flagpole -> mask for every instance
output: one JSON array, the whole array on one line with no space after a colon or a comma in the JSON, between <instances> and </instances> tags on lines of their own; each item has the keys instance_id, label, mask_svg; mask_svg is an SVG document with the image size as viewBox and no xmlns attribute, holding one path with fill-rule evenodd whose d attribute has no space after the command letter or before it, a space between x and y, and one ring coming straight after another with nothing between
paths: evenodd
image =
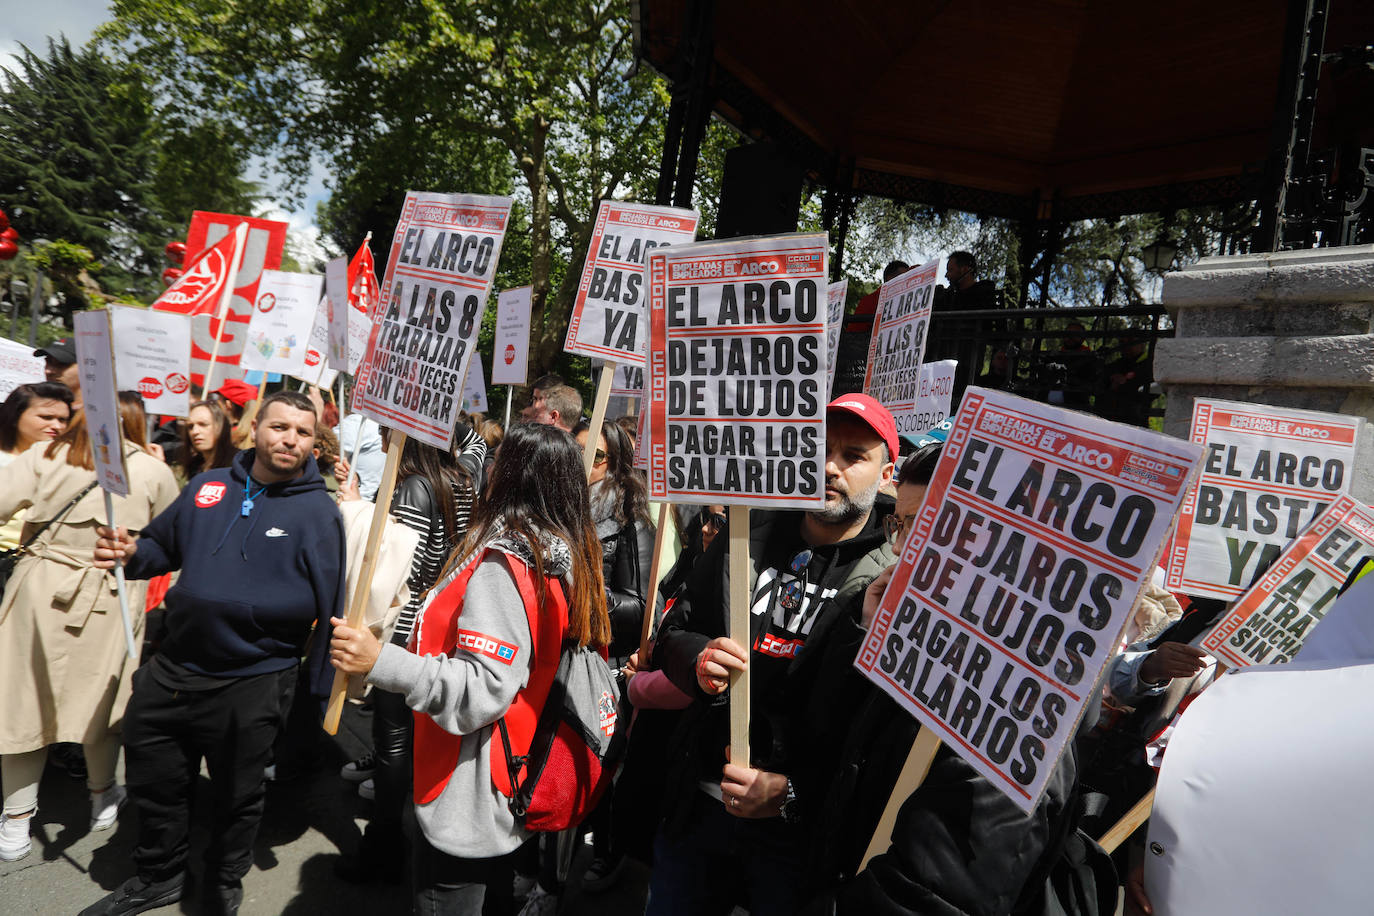
<instances>
[{"instance_id":1,"label":"flagpole","mask_svg":"<svg viewBox=\"0 0 1374 916\"><path fill-rule=\"evenodd\" d=\"M507 385L508 390L508 394L505 412L505 423L503 429L509 429L511 418L513 395L513 385Z\"/></svg>"},{"instance_id":2,"label":"flagpole","mask_svg":"<svg viewBox=\"0 0 1374 916\"><path fill-rule=\"evenodd\" d=\"M217 312L218 327L215 333L211 356L203 381L201 400L205 400L209 392L223 333L223 325L227 314L228 304L232 296L236 279L242 264L244 252L244 244L248 227L247 222L240 222L235 229L235 253L232 259L232 265L225 282L225 287L221 294Z\"/></svg>"}]
</instances>

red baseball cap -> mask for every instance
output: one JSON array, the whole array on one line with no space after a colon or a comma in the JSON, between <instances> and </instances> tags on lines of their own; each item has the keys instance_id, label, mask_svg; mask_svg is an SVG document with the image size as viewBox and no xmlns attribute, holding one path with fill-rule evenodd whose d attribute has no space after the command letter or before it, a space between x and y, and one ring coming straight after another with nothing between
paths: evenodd
<instances>
[{"instance_id":1,"label":"red baseball cap","mask_svg":"<svg viewBox=\"0 0 1374 916\"><path fill-rule=\"evenodd\" d=\"M225 380L216 392L238 406L243 407L250 401L257 398L257 387L236 379Z\"/></svg>"},{"instance_id":2,"label":"red baseball cap","mask_svg":"<svg viewBox=\"0 0 1374 916\"><path fill-rule=\"evenodd\" d=\"M895 421L890 412L871 396L852 392L836 398L827 406L827 413L836 412L843 412L860 420L870 427L887 445L890 461L895 461L899 453L898 436Z\"/></svg>"}]
</instances>

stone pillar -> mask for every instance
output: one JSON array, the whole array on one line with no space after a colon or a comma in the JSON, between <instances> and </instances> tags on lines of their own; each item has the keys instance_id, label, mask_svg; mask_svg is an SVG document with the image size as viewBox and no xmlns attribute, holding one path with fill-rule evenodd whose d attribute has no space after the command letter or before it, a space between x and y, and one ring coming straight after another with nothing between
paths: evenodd
<instances>
[{"instance_id":1,"label":"stone pillar","mask_svg":"<svg viewBox=\"0 0 1374 916\"><path fill-rule=\"evenodd\" d=\"M1176 325L1176 337L1158 341L1154 362L1155 377L1167 394L1164 432L1186 438L1196 396L1362 416L1370 421L1365 428L1350 494L1367 503L1374 502L1374 416L1374 245L1207 258L1164 277L1162 298Z\"/></svg>"}]
</instances>

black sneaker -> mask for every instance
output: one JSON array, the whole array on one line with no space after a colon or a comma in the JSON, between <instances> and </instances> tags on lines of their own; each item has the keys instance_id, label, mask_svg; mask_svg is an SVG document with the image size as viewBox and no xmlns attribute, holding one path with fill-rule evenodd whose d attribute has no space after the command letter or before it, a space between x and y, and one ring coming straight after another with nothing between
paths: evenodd
<instances>
[{"instance_id":1,"label":"black sneaker","mask_svg":"<svg viewBox=\"0 0 1374 916\"><path fill-rule=\"evenodd\" d=\"M213 888L207 896L207 912L216 916L236 916L243 899L243 890L240 882L233 885L220 885Z\"/></svg>"},{"instance_id":2,"label":"black sneaker","mask_svg":"<svg viewBox=\"0 0 1374 916\"><path fill-rule=\"evenodd\" d=\"M582 886L585 890L595 893L607 890L617 882L624 865L625 859L623 855L610 858L596 856L583 876Z\"/></svg>"},{"instance_id":3,"label":"black sneaker","mask_svg":"<svg viewBox=\"0 0 1374 916\"><path fill-rule=\"evenodd\" d=\"M127 916L171 904L181 899L184 880L179 876L159 882L149 883L137 876L128 880L108 896L80 911L79 916Z\"/></svg>"}]
</instances>

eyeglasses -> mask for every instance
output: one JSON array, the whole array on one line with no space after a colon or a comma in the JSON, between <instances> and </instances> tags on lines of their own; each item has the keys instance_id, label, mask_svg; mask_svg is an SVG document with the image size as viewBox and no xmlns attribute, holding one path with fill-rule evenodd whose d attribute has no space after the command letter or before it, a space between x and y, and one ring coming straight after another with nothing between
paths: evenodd
<instances>
[{"instance_id":1,"label":"eyeglasses","mask_svg":"<svg viewBox=\"0 0 1374 916\"><path fill-rule=\"evenodd\" d=\"M808 583L808 575L807 571L814 552L808 548L797 553L791 560L789 564L789 570L795 578L784 584L778 601L787 611L796 611L801 605L805 595Z\"/></svg>"},{"instance_id":2,"label":"eyeglasses","mask_svg":"<svg viewBox=\"0 0 1374 916\"><path fill-rule=\"evenodd\" d=\"M595 467L604 464L607 460L607 455L605 451L601 449L596 449L594 453L594 459L593 463Z\"/></svg>"},{"instance_id":3,"label":"eyeglasses","mask_svg":"<svg viewBox=\"0 0 1374 916\"><path fill-rule=\"evenodd\" d=\"M910 517L900 517L894 513L883 518L884 531L890 545L894 547L899 547Z\"/></svg>"}]
</instances>

